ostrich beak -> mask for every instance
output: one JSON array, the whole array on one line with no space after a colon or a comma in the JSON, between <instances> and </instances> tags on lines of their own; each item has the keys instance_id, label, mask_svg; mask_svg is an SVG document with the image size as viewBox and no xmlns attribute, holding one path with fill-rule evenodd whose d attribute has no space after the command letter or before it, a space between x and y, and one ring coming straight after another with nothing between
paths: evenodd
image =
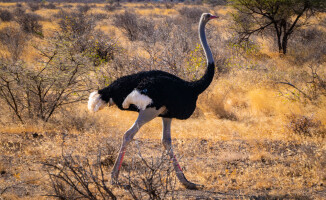
<instances>
[{"instance_id":1,"label":"ostrich beak","mask_svg":"<svg viewBox=\"0 0 326 200\"><path fill-rule=\"evenodd\" d=\"M218 18L218 16L214 16L214 15L210 17L209 20L213 19Z\"/></svg>"}]
</instances>

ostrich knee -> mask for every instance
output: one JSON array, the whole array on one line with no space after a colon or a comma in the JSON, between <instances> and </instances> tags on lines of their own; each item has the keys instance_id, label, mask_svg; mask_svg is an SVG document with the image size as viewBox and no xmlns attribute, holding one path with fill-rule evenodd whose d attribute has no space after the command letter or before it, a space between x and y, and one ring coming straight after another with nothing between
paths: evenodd
<instances>
[{"instance_id":1,"label":"ostrich knee","mask_svg":"<svg viewBox=\"0 0 326 200\"><path fill-rule=\"evenodd\" d=\"M139 126L135 125L137 126L134 126L125 133L123 137L123 145L126 146L130 143L135 135L138 131L139 130Z\"/></svg>"}]
</instances>

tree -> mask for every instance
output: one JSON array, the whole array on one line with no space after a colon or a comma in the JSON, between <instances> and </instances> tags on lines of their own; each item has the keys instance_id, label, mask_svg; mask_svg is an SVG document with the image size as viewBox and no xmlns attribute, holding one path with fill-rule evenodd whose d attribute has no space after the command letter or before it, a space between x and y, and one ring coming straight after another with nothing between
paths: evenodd
<instances>
[{"instance_id":1,"label":"tree","mask_svg":"<svg viewBox=\"0 0 326 200\"><path fill-rule=\"evenodd\" d=\"M322 12L326 10L326 0L230 0L232 6L237 12L233 14L233 18L236 23L236 27L235 29L239 35L240 41L248 40L251 35L255 34L259 34L270 30L275 33L280 54L281 53L286 54L288 41L290 37L296 29L306 25L311 16L315 16L317 12Z\"/></svg>"}]
</instances>

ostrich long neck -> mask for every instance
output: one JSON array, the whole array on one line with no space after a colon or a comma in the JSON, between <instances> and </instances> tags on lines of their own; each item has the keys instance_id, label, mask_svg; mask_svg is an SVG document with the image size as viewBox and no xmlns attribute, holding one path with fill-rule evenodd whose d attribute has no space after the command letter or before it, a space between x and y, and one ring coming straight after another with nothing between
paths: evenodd
<instances>
[{"instance_id":1,"label":"ostrich long neck","mask_svg":"<svg viewBox=\"0 0 326 200\"><path fill-rule=\"evenodd\" d=\"M203 47L206 56L207 62L207 68L205 73L203 77L200 79L196 81L192 82L193 86L195 92L199 94L201 93L209 86L213 79L215 68L215 66L213 56L209 46L207 42L205 31L205 27L206 23L205 23L201 20L199 24L199 35L202 47Z\"/></svg>"}]
</instances>

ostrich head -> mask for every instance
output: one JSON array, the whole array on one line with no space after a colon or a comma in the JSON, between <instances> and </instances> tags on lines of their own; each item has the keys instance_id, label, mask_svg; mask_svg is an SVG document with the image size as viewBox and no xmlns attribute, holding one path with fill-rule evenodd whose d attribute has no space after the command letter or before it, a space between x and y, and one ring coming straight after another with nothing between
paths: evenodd
<instances>
[{"instance_id":1,"label":"ostrich head","mask_svg":"<svg viewBox=\"0 0 326 200\"><path fill-rule=\"evenodd\" d=\"M200 20L200 23L202 23L206 24L209 20L214 19L219 17L213 15L209 13L203 13Z\"/></svg>"}]
</instances>

